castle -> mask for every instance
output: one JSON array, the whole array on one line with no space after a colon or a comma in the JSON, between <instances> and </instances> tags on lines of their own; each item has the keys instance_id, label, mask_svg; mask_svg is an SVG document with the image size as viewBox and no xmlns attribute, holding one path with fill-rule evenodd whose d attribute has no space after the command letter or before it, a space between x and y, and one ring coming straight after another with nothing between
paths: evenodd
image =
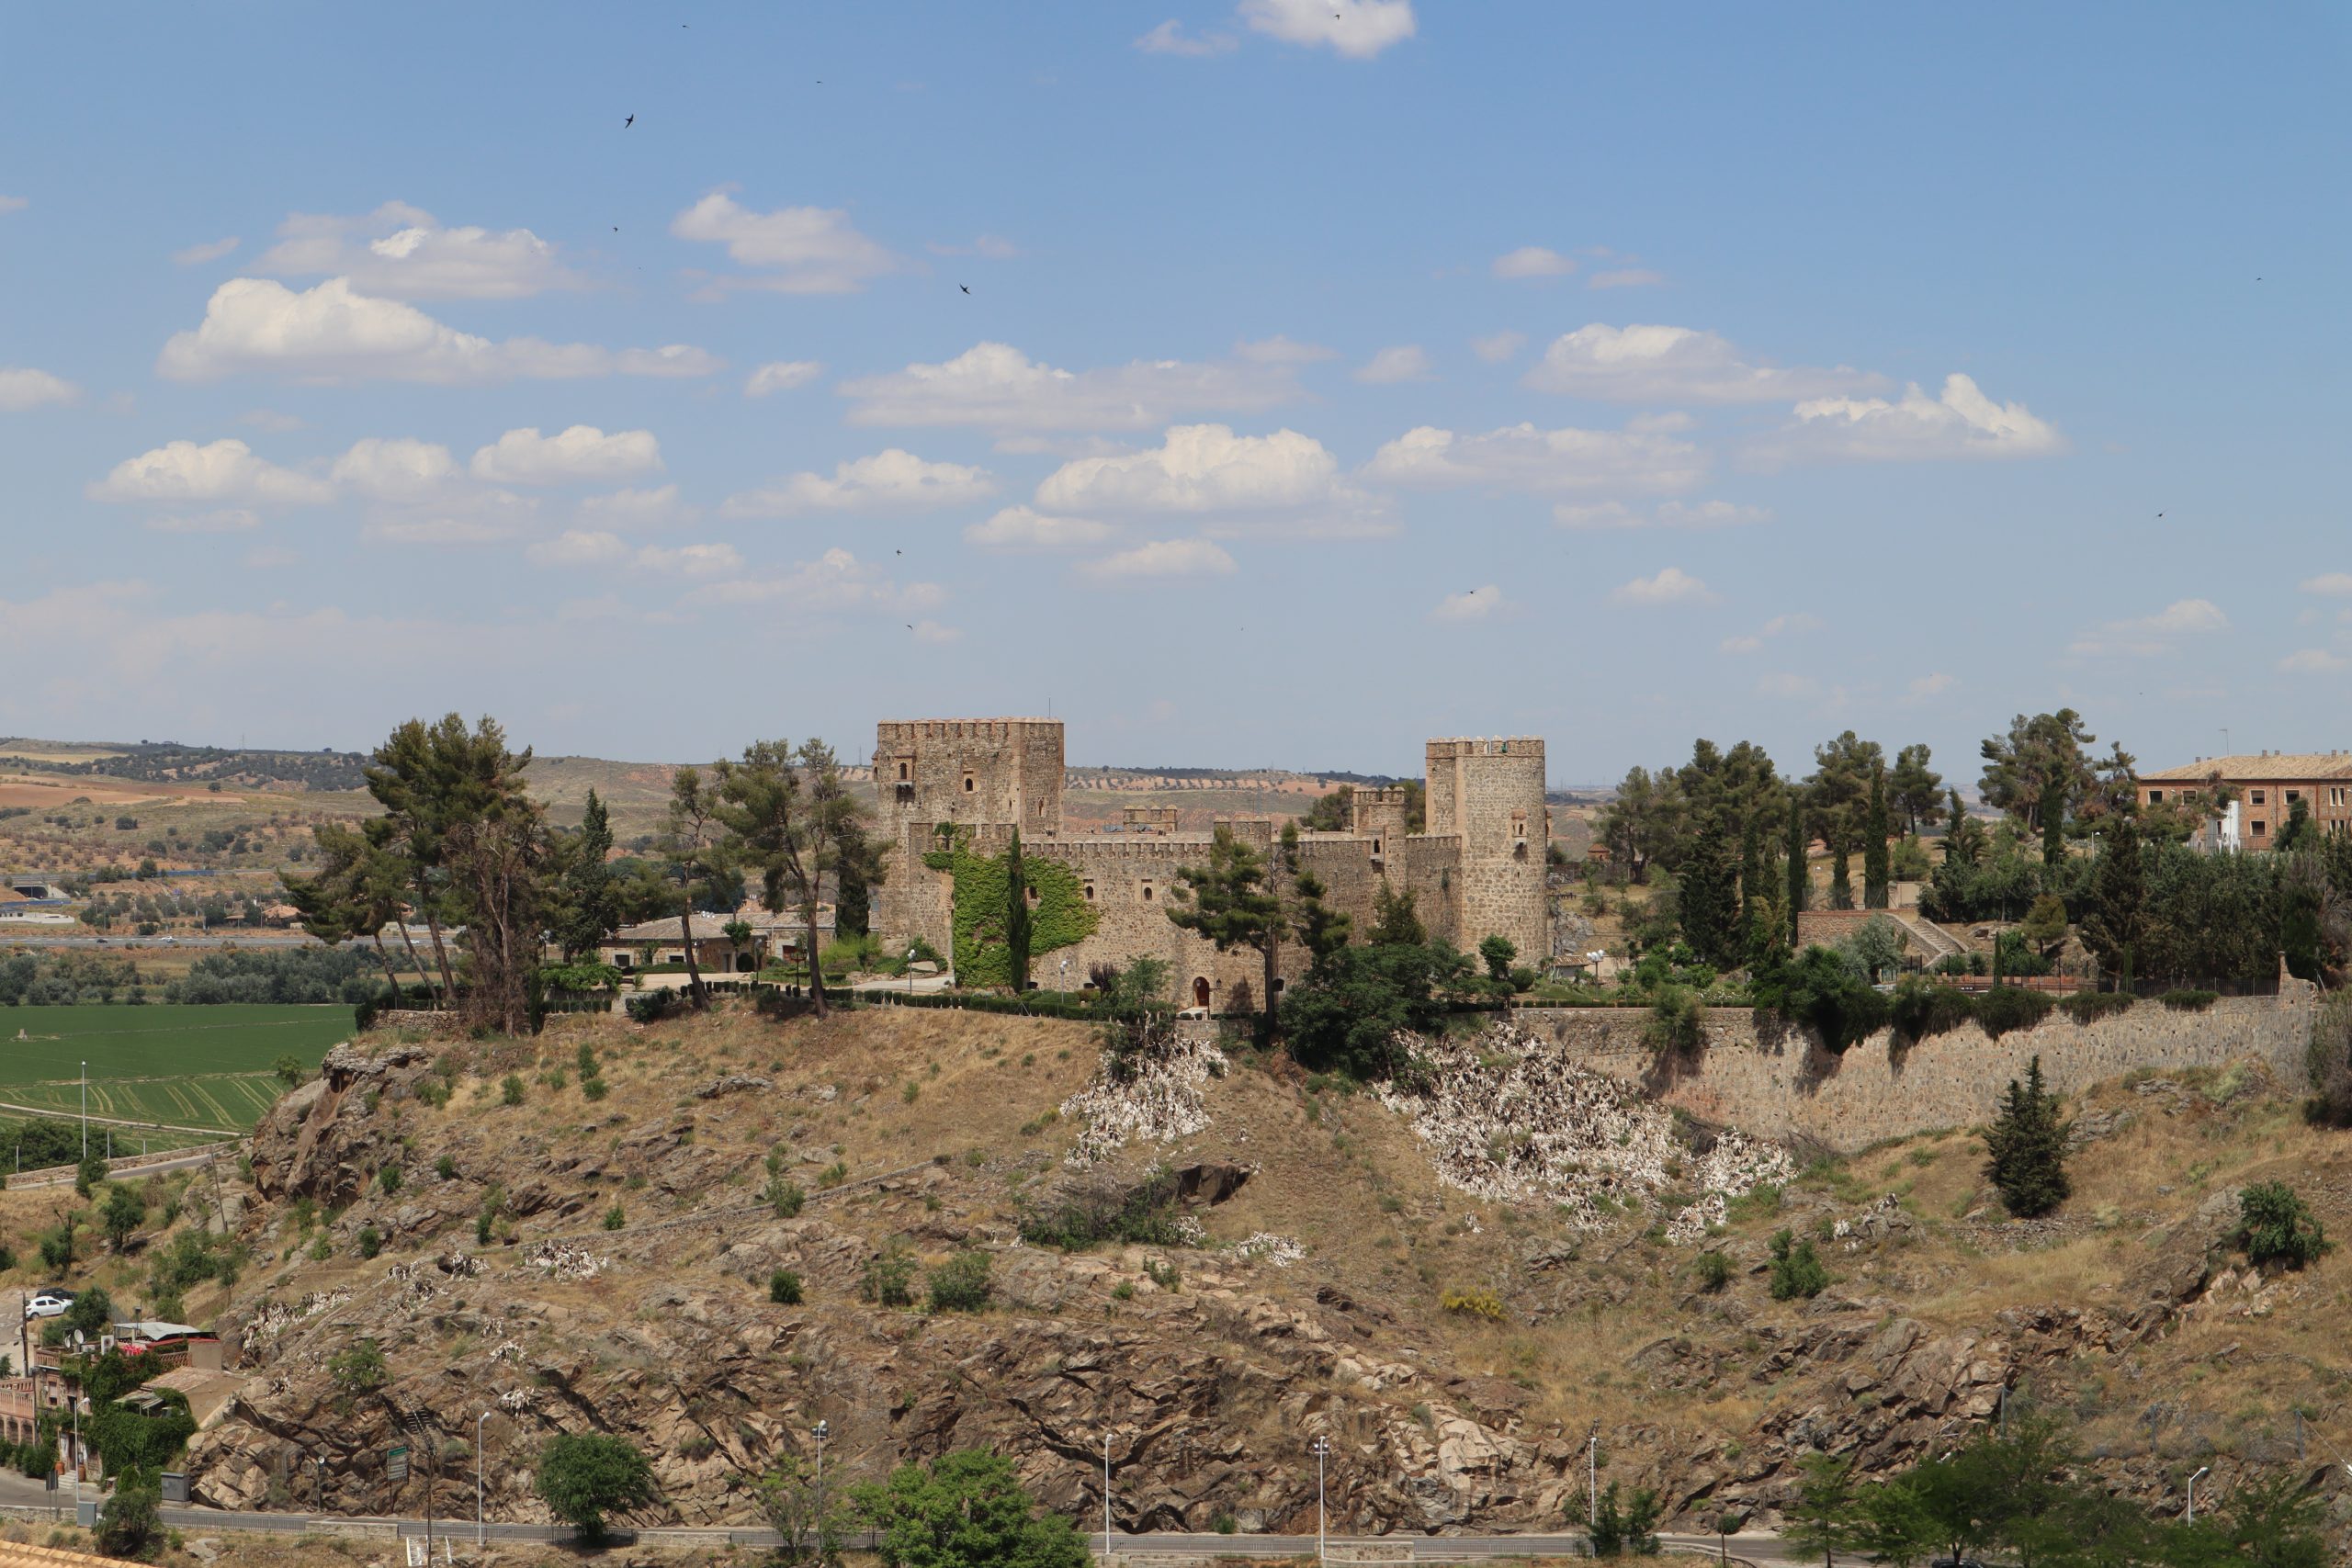
<instances>
[{"instance_id":1,"label":"castle","mask_svg":"<svg viewBox=\"0 0 2352 1568\"><path fill-rule=\"evenodd\" d=\"M1096 963L1121 966L1144 954L1167 961L1178 1001L1219 1011L1249 1011L1261 1005L1263 960L1251 951L1224 953L1166 918L1179 868L1207 863L1214 833L1179 830L1174 807L1128 807L1120 827L1094 837L1063 832L1064 730L1057 719L998 718L878 723L872 772L883 836L892 847L888 876L876 894L871 929L891 942L922 939L944 954L953 952L956 881L951 841L970 857L1003 857L1018 828L1034 906L1046 881L1084 905L1056 929L1079 934L1060 946L1033 948L1032 979L1042 987L1078 988ZM1371 926L1378 889L1410 892L1428 933L1469 951L1489 934L1509 938L1525 963L1542 965L1550 953L1544 861L1548 834L1544 741L1540 739L1431 739L1425 748L1425 827L1408 832L1406 788L1356 788L1348 831L1299 833L1297 867L1324 884L1326 903L1349 915L1359 936ZM1276 819L1236 814L1215 821L1278 865ZM1283 950L1276 991L1305 971L1307 954L1294 942Z\"/></svg>"}]
</instances>

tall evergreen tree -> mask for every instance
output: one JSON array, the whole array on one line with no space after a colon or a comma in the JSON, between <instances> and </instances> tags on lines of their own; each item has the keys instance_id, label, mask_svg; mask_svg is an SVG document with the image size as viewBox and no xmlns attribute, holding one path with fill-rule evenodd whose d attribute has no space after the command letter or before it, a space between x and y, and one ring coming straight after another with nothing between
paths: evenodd
<instances>
[{"instance_id":1,"label":"tall evergreen tree","mask_svg":"<svg viewBox=\"0 0 2352 1568\"><path fill-rule=\"evenodd\" d=\"M1887 840L1890 829L1883 768L1873 773L1864 823L1863 869L1865 888L1864 907L1881 910L1889 907L1890 859Z\"/></svg>"},{"instance_id":2,"label":"tall evergreen tree","mask_svg":"<svg viewBox=\"0 0 2352 1568\"><path fill-rule=\"evenodd\" d=\"M1828 891L1828 908L1835 910L1848 910L1854 908L1850 874L1849 848L1841 840L1831 846L1831 875Z\"/></svg>"},{"instance_id":3,"label":"tall evergreen tree","mask_svg":"<svg viewBox=\"0 0 2352 1568\"><path fill-rule=\"evenodd\" d=\"M2042 836L2042 856L2045 868L2055 868L2064 858L2064 828L2069 800L2064 782L2052 780L2044 789L2039 806Z\"/></svg>"},{"instance_id":4,"label":"tall evergreen tree","mask_svg":"<svg viewBox=\"0 0 2352 1568\"><path fill-rule=\"evenodd\" d=\"M1008 858L1004 927L1012 984L1016 996L1029 989L1032 923L1018 825L1013 827Z\"/></svg>"},{"instance_id":5,"label":"tall evergreen tree","mask_svg":"<svg viewBox=\"0 0 2352 1568\"><path fill-rule=\"evenodd\" d=\"M1274 984L1278 973L1279 947L1289 931L1283 900L1271 884L1266 859L1226 827L1216 829L1206 865L1179 866L1176 885L1165 913L1172 924L1209 939L1220 953L1240 948L1257 951L1262 958L1261 1027L1270 1038L1276 1023Z\"/></svg>"},{"instance_id":6,"label":"tall evergreen tree","mask_svg":"<svg viewBox=\"0 0 2352 1568\"><path fill-rule=\"evenodd\" d=\"M607 808L593 788L589 789L581 829L567 849L570 856L558 899L560 913L554 934L566 958L573 958L593 950L620 924L618 897L607 860L614 844Z\"/></svg>"},{"instance_id":7,"label":"tall evergreen tree","mask_svg":"<svg viewBox=\"0 0 2352 1568\"><path fill-rule=\"evenodd\" d=\"M1740 962L1741 931L1735 864L1722 820L1713 811L1703 812L1681 874L1679 887L1679 913L1684 937L1709 964L1721 970L1735 967Z\"/></svg>"},{"instance_id":8,"label":"tall evergreen tree","mask_svg":"<svg viewBox=\"0 0 2352 1568\"><path fill-rule=\"evenodd\" d=\"M1798 944L1799 935L1798 917L1807 907L1810 890L1804 806L1802 792L1792 789L1790 794L1787 830L1786 899L1789 946L1793 950Z\"/></svg>"},{"instance_id":9,"label":"tall evergreen tree","mask_svg":"<svg viewBox=\"0 0 2352 1568\"><path fill-rule=\"evenodd\" d=\"M1983 858L1987 837L1983 825L1963 809L1958 791L1955 787L1949 794L1950 826L1946 833L1944 845L1946 863L1973 867Z\"/></svg>"},{"instance_id":10,"label":"tall evergreen tree","mask_svg":"<svg viewBox=\"0 0 2352 1568\"><path fill-rule=\"evenodd\" d=\"M2025 1083L2011 1079L1996 1121L1982 1134L1987 1154L1984 1174L2000 1193L2012 1216L2033 1217L2052 1212L2069 1196L2072 1185L2064 1167L2071 1124L2062 1116L2060 1098L2047 1089L2038 1055L2031 1058Z\"/></svg>"},{"instance_id":11,"label":"tall evergreen tree","mask_svg":"<svg viewBox=\"0 0 2352 1568\"><path fill-rule=\"evenodd\" d=\"M1889 780L1890 811L1902 818L1906 834L1917 835L1923 827L1932 825L1943 815L1944 804L1941 777L1929 766L1930 750L1926 743L1916 743L1900 749Z\"/></svg>"},{"instance_id":12,"label":"tall evergreen tree","mask_svg":"<svg viewBox=\"0 0 2352 1568\"><path fill-rule=\"evenodd\" d=\"M1739 905L1743 931L1759 901L1767 897L1768 891L1763 885L1764 849L1763 842L1764 826L1759 814L1750 813L1743 824L1739 874Z\"/></svg>"},{"instance_id":13,"label":"tall evergreen tree","mask_svg":"<svg viewBox=\"0 0 2352 1568\"><path fill-rule=\"evenodd\" d=\"M2146 934L2148 916L2144 858L2134 818L2128 815L2111 816L2101 851L2093 871L2090 903L2078 925L2083 943L2117 979L2120 988L2129 988L2136 977L2139 952Z\"/></svg>"}]
</instances>

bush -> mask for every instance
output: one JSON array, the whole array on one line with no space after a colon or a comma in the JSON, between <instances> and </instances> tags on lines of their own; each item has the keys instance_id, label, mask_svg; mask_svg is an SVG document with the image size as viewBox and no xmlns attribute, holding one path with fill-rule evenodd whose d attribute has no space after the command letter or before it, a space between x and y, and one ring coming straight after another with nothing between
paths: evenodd
<instances>
[{"instance_id":1,"label":"bush","mask_svg":"<svg viewBox=\"0 0 2352 1568\"><path fill-rule=\"evenodd\" d=\"M1018 1218L1019 1235L1030 1245L1079 1252L1105 1242L1162 1247L1185 1246L1187 1237L1176 1213L1177 1182L1172 1173L1159 1168L1130 1190L1104 1177L1068 1192L1057 1207L1042 1211L1023 1208Z\"/></svg>"},{"instance_id":2,"label":"bush","mask_svg":"<svg viewBox=\"0 0 2352 1568\"><path fill-rule=\"evenodd\" d=\"M1700 1289L1710 1292L1720 1292L1729 1284L1734 1270L1727 1256L1719 1250L1710 1250L1698 1255L1694 1261L1694 1274Z\"/></svg>"},{"instance_id":3,"label":"bush","mask_svg":"<svg viewBox=\"0 0 2352 1568\"><path fill-rule=\"evenodd\" d=\"M626 1014L631 1021L643 1024L658 1022L673 1015L680 1008L680 995L675 989L661 988L633 993L627 998L624 1004Z\"/></svg>"},{"instance_id":4,"label":"bush","mask_svg":"<svg viewBox=\"0 0 2352 1568\"><path fill-rule=\"evenodd\" d=\"M772 1272L769 1282L769 1300L773 1304L797 1305L803 1301L803 1285L801 1278L795 1270L777 1269Z\"/></svg>"},{"instance_id":5,"label":"bush","mask_svg":"<svg viewBox=\"0 0 2352 1568\"><path fill-rule=\"evenodd\" d=\"M915 1266L903 1239L893 1237L881 1250L867 1259L861 1271L859 1293L863 1301L887 1307L906 1307L912 1303L911 1286Z\"/></svg>"},{"instance_id":6,"label":"bush","mask_svg":"<svg viewBox=\"0 0 2352 1568\"><path fill-rule=\"evenodd\" d=\"M1770 1291L1773 1300L1809 1299L1818 1295L1830 1282L1826 1268L1820 1262L1812 1239L1796 1240L1791 1230L1784 1228L1774 1234L1770 1245Z\"/></svg>"},{"instance_id":7,"label":"bush","mask_svg":"<svg viewBox=\"0 0 2352 1568\"><path fill-rule=\"evenodd\" d=\"M2251 1184L2240 1195L2241 1223L2233 1239L2256 1267L2276 1262L2296 1269L2313 1262L2330 1248L2321 1224L2303 1200L2284 1182L2275 1180Z\"/></svg>"},{"instance_id":8,"label":"bush","mask_svg":"<svg viewBox=\"0 0 2352 1568\"><path fill-rule=\"evenodd\" d=\"M445 1153L437 1157L435 1167L436 1177L445 1181L456 1179L458 1171L453 1156Z\"/></svg>"},{"instance_id":9,"label":"bush","mask_svg":"<svg viewBox=\"0 0 2352 1568\"><path fill-rule=\"evenodd\" d=\"M2030 1027L2042 1021L2056 1004L2044 993L2008 987L1997 987L1974 998L1974 1012L1978 1022L1994 1039L2016 1029Z\"/></svg>"},{"instance_id":10,"label":"bush","mask_svg":"<svg viewBox=\"0 0 2352 1568\"><path fill-rule=\"evenodd\" d=\"M77 1195L85 1200L91 1199L96 1187L105 1182L109 1173L108 1164L102 1155L93 1153L80 1158L76 1167L75 1189Z\"/></svg>"},{"instance_id":11,"label":"bush","mask_svg":"<svg viewBox=\"0 0 2352 1568\"><path fill-rule=\"evenodd\" d=\"M300 1058L290 1054L285 1054L276 1058L273 1064L273 1071L281 1081L289 1088L299 1086L302 1081L306 1072L304 1065Z\"/></svg>"},{"instance_id":12,"label":"bush","mask_svg":"<svg viewBox=\"0 0 2352 1568\"><path fill-rule=\"evenodd\" d=\"M535 1490L556 1516L574 1525L590 1543L604 1540L605 1515L650 1504L658 1495L653 1477L644 1454L622 1438L593 1433L560 1435L548 1440L539 1457Z\"/></svg>"},{"instance_id":13,"label":"bush","mask_svg":"<svg viewBox=\"0 0 2352 1568\"><path fill-rule=\"evenodd\" d=\"M797 1216L803 1210L806 1195L802 1188L779 1172L772 1176L766 1192L766 1198L777 1217L789 1219Z\"/></svg>"},{"instance_id":14,"label":"bush","mask_svg":"<svg viewBox=\"0 0 2352 1568\"><path fill-rule=\"evenodd\" d=\"M1442 1307L1447 1312L1480 1317L1491 1321L1501 1321L1505 1314L1504 1308L1498 1297L1492 1291L1472 1290L1459 1292L1449 1291L1443 1292L1441 1299Z\"/></svg>"},{"instance_id":15,"label":"bush","mask_svg":"<svg viewBox=\"0 0 2352 1568\"><path fill-rule=\"evenodd\" d=\"M356 1401L382 1389L390 1381L390 1371L379 1343L374 1338L363 1338L330 1358L328 1364L329 1378L336 1391L338 1407L347 1415Z\"/></svg>"},{"instance_id":16,"label":"bush","mask_svg":"<svg viewBox=\"0 0 2352 1568\"><path fill-rule=\"evenodd\" d=\"M379 1168L379 1183L383 1193L388 1196L395 1194L400 1190L402 1183L402 1174L401 1167L396 1164L387 1164Z\"/></svg>"},{"instance_id":17,"label":"bush","mask_svg":"<svg viewBox=\"0 0 2352 1568\"><path fill-rule=\"evenodd\" d=\"M1786 1017L1815 1031L1825 1048L1838 1055L1888 1023L1889 1004L1862 976L1834 951L1815 943L1789 964L1785 975L1775 984L1758 984L1757 1000L1759 1007L1776 1008Z\"/></svg>"},{"instance_id":18,"label":"bush","mask_svg":"<svg viewBox=\"0 0 2352 1568\"><path fill-rule=\"evenodd\" d=\"M1954 987L1931 982L1921 976L1911 975L1899 983L1889 1003L1889 1017L1895 1036L1905 1043L1915 1043L1957 1029L1976 1016L1971 997Z\"/></svg>"},{"instance_id":19,"label":"bush","mask_svg":"<svg viewBox=\"0 0 2352 1568\"><path fill-rule=\"evenodd\" d=\"M2026 1081L2010 1080L2001 1111L1994 1124L1982 1134L1987 1151L1985 1176L1999 1191L2011 1215L2032 1218L2054 1209L2070 1195L2071 1184L2064 1167L2070 1124L2061 1117L2059 1098L2046 1089L2039 1055L2031 1059Z\"/></svg>"},{"instance_id":20,"label":"bush","mask_svg":"<svg viewBox=\"0 0 2352 1568\"><path fill-rule=\"evenodd\" d=\"M356 1235L356 1254L363 1259L371 1259L378 1256L381 1249L381 1237L374 1224L363 1224Z\"/></svg>"},{"instance_id":21,"label":"bush","mask_svg":"<svg viewBox=\"0 0 2352 1568\"><path fill-rule=\"evenodd\" d=\"M502 1102L509 1107L520 1106L525 1102L526 1086L519 1075L509 1073L502 1082Z\"/></svg>"},{"instance_id":22,"label":"bush","mask_svg":"<svg viewBox=\"0 0 2352 1568\"><path fill-rule=\"evenodd\" d=\"M144 1558L162 1537L160 1487L142 1479L135 1472L122 1480L100 1511L96 1540L99 1550L109 1557L132 1559Z\"/></svg>"},{"instance_id":23,"label":"bush","mask_svg":"<svg viewBox=\"0 0 2352 1568\"><path fill-rule=\"evenodd\" d=\"M1660 1063L1668 1060L1692 1061L1698 1056L1704 1043L1704 1009L1700 994L1687 987L1670 984L1660 987L1644 1032L1644 1043Z\"/></svg>"},{"instance_id":24,"label":"bush","mask_svg":"<svg viewBox=\"0 0 2352 1568\"><path fill-rule=\"evenodd\" d=\"M1599 1558L1658 1555L1659 1542L1655 1529L1661 1510L1657 1492L1645 1488L1634 1490L1629 1500L1621 1505L1619 1483L1612 1481L1602 1492L1591 1508L1589 1532L1592 1556Z\"/></svg>"},{"instance_id":25,"label":"bush","mask_svg":"<svg viewBox=\"0 0 2352 1568\"><path fill-rule=\"evenodd\" d=\"M600 1076L582 1077L580 1084L581 1090L584 1098L591 1101L599 1101L607 1096L608 1089L606 1082Z\"/></svg>"},{"instance_id":26,"label":"bush","mask_svg":"<svg viewBox=\"0 0 2352 1568\"><path fill-rule=\"evenodd\" d=\"M991 1300L990 1260L985 1252L966 1250L929 1271L928 1280L930 1310L935 1313L953 1311L976 1312L984 1310Z\"/></svg>"},{"instance_id":27,"label":"bush","mask_svg":"<svg viewBox=\"0 0 2352 1568\"><path fill-rule=\"evenodd\" d=\"M2163 993L2157 999L2165 1008L2178 1011L2202 1012L2210 1010L2218 998L2218 993L2211 990L2189 988L2176 988Z\"/></svg>"},{"instance_id":28,"label":"bush","mask_svg":"<svg viewBox=\"0 0 2352 1568\"><path fill-rule=\"evenodd\" d=\"M619 1231L626 1227L626 1217L624 1206L616 1201L603 1216L603 1228L607 1231Z\"/></svg>"},{"instance_id":29,"label":"bush","mask_svg":"<svg viewBox=\"0 0 2352 1568\"><path fill-rule=\"evenodd\" d=\"M2101 1018L2113 1016L2130 1010L2138 999L2132 992L2112 992L2079 991L2059 998L2055 1005L2077 1024L2087 1025Z\"/></svg>"}]
</instances>

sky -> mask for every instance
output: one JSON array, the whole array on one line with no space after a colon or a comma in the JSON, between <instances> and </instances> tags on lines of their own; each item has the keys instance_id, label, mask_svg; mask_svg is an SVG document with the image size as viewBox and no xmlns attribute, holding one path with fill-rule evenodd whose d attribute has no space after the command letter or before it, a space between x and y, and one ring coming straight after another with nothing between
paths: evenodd
<instances>
[{"instance_id":1,"label":"sky","mask_svg":"<svg viewBox=\"0 0 2352 1568\"><path fill-rule=\"evenodd\" d=\"M683 761L814 734L863 756L877 718L1045 714L1066 719L1072 762L1416 772L1425 736L1541 734L1555 784L1593 784L1747 738L1801 773L1815 744L1849 728L1893 747L1923 739L1961 783L2010 715L2069 705L2153 767L2222 751L2352 747L2352 536L2346 525L2347 13L2324 6L1623 6L1424 0L1019 5L46 7L12 16L0 82L0 735L364 749L410 715L492 714L539 751Z\"/></svg>"}]
</instances>

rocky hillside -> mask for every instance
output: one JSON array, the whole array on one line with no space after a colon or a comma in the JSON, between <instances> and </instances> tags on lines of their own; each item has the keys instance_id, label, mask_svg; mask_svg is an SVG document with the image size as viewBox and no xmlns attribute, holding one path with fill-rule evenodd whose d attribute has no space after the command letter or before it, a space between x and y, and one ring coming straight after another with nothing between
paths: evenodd
<instances>
[{"instance_id":1,"label":"rocky hillside","mask_svg":"<svg viewBox=\"0 0 2352 1568\"><path fill-rule=\"evenodd\" d=\"M2275 1280L2245 1271L2225 1247L2239 1183L2284 1177L2339 1231L2351 1201L2345 1137L2307 1128L2279 1088L2245 1072L2108 1085L2080 1106L2075 1198L2052 1221L2008 1223L1983 1189L1973 1138L1957 1129L1801 1170L1789 1151L1666 1114L1504 1032L1447 1045L1426 1093L1363 1092L1201 1042L1165 1041L1131 1079L1106 1080L1086 1028L1041 1021L888 1010L780 1022L741 1013L644 1028L605 1017L563 1019L531 1043L370 1035L278 1105L255 1138L249 1186L206 1209L251 1249L234 1289L197 1287L187 1310L239 1336L253 1380L228 1419L199 1435L188 1463L202 1500L247 1506L312 1492L306 1455L324 1457L328 1506L379 1512L398 1410L426 1412L459 1444L485 1410L486 1481L497 1517L541 1519L529 1466L551 1432L625 1432L650 1451L664 1501L640 1523L749 1518L746 1483L828 1419L836 1474L978 1444L1009 1452L1051 1504L1097 1517L1104 1440L1123 1527L1311 1529L1316 1434L1329 1435L1334 1529L1549 1526L1582 1496L1587 1434L1598 1427L1603 1479L1657 1487L1686 1521L1737 1508L1770 1525L1806 1450L1856 1447L1880 1468L1947 1446L2010 1393L2070 1412L2113 1483L2156 1503L2202 1463L2223 1492L2248 1465L2324 1464L2351 1445L2340 1258ZM1766 1291L1767 1239L1781 1227L1815 1238L1832 1280L1816 1299L1774 1302ZM980 1312L926 1310L926 1270L971 1251L986 1256L991 1300ZM1023 1221L1099 1226L1118 1213L1157 1242L1064 1250L1023 1242ZM336 1357L368 1337L384 1352L382 1389L337 1384ZM863 1300L875 1261L909 1257L913 1306ZM51 1223L55 1197L9 1194L19 1227ZM769 1300L776 1269L799 1276L798 1304ZM1697 1259L1717 1247L1733 1267L1711 1290ZM770 1196L786 1183L806 1196L787 1218ZM100 1273L142 1271L137 1251Z\"/></svg>"}]
</instances>

